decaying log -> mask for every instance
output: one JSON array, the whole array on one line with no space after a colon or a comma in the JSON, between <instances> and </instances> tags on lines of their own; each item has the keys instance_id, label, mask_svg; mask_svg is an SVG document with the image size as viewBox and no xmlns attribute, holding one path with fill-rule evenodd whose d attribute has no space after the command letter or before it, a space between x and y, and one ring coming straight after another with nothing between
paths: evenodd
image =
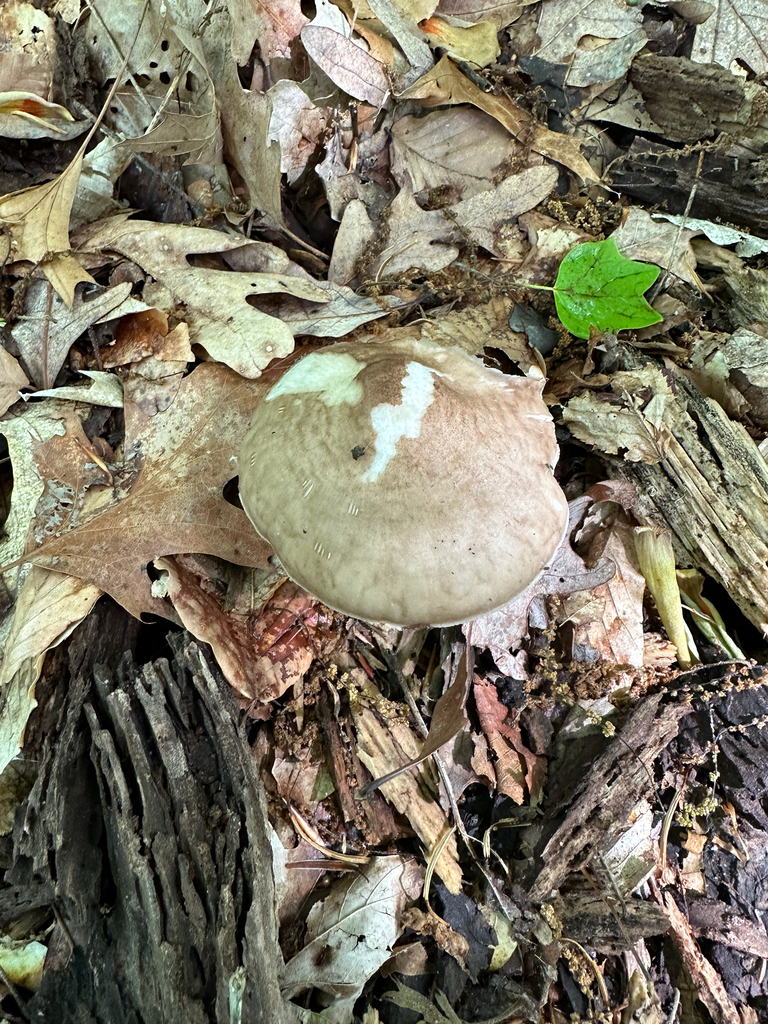
<instances>
[{"instance_id":1,"label":"decaying log","mask_svg":"<svg viewBox=\"0 0 768 1024\"><path fill-rule=\"evenodd\" d=\"M54 923L42 985L23 1008L29 1020L142 1024L258 1022L279 1024L289 1018L279 990L279 959L270 852L262 790L249 748L238 726L237 711L221 677L186 633L168 638L175 655L137 668L127 652L115 670L97 662L106 637L113 641L121 610L103 600L74 637L69 650L70 680L60 678L53 698L58 710L42 748L39 778L17 815L13 836L13 864L6 873L0 916L5 925L36 907Z\"/></svg>"},{"instance_id":2,"label":"decaying log","mask_svg":"<svg viewBox=\"0 0 768 1024\"><path fill-rule=\"evenodd\" d=\"M575 790L547 806L542 824L535 831L540 833L534 849L537 856L533 861L540 869L528 891L532 900L546 900L559 888L568 874L588 863L595 854L610 849L620 834L629 827L631 815L641 798L653 796L653 764L659 754L677 734L679 720L690 710L680 705L660 707L661 694L644 699L630 714L621 731L595 759L581 780L574 779Z\"/></svg>"},{"instance_id":3,"label":"decaying log","mask_svg":"<svg viewBox=\"0 0 768 1024\"><path fill-rule=\"evenodd\" d=\"M674 376L675 400L664 412L664 458L657 464L613 462L619 475L636 483L639 497L636 511L647 512L651 520L668 524L682 553L678 564L692 563L719 582L750 621L768 636L768 465L743 427L730 419L718 403L704 396L694 383L680 373Z\"/></svg>"},{"instance_id":4,"label":"decaying log","mask_svg":"<svg viewBox=\"0 0 768 1024\"><path fill-rule=\"evenodd\" d=\"M610 170L610 183L615 190L651 207L659 201L659 196L664 196L666 211L680 215L686 211L692 192L695 188L689 216L717 221L727 209L729 222L741 225L750 232L763 237L768 229L768 208L765 201L768 194L767 158L741 159L706 151L699 171L699 151L679 150L637 137L627 152L612 162Z\"/></svg>"}]
</instances>

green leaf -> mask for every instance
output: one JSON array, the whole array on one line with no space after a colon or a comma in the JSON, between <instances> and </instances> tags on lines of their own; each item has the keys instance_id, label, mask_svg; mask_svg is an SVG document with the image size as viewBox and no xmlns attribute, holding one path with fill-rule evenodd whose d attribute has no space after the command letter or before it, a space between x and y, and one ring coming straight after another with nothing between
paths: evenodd
<instances>
[{"instance_id":1,"label":"green leaf","mask_svg":"<svg viewBox=\"0 0 768 1024\"><path fill-rule=\"evenodd\" d=\"M591 326L601 331L618 331L624 329L638 329L658 322L663 319L644 298L643 293L654 284L661 270L655 265L632 261L621 255L613 238L602 241L581 244L572 249L561 263L553 291L558 315L565 327L575 336L588 339Z\"/></svg>"}]
</instances>

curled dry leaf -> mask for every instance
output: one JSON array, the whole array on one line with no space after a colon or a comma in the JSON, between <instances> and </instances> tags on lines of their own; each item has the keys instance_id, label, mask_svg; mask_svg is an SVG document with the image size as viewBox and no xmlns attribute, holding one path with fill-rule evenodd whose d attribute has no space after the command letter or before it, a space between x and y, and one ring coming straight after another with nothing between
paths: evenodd
<instances>
[{"instance_id":1,"label":"curled dry leaf","mask_svg":"<svg viewBox=\"0 0 768 1024\"><path fill-rule=\"evenodd\" d=\"M18 597L9 631L3 639L4 659L0 668L0 697L3 701L3 711L0 717L0 773L23 746L24 729L29 715L37 703L34 697L34 686L39 677L45 652L63 641L87 615L102 592L97 586L72 577L33 566L25 579Z\"/></svg>"},{"instance_id":2,"label":"curled dry leaf","mask_svg":"<svg viewBox=\"0 0 768 1024\"><path fill-rule=\"evenodd\" d=\"M32 93L12 91L0 93L0 136L22 139L52 138L60 141L75 138L90 126L90 121L76 122L67 109L58 104L49 102Z\"/></svg>"},{"instance_id":3,"label":"curled dry leaf","mask_svg":"<svg viewBox=\"0 0 768 1024\"><path fill-rule=\"evenodd\" d=\"M500 52L496 27L490 21L481 21L471 26L459 27L438 16L432 16L419 25L422 30L433 45L444 48L450 56L459 61L467 61L473 66L483 68L496 60Z\"/></svg>"},{"instance_id":4,"label":"curled dry leaf","mask_svg":"<svg viewBox=\"0 0 768 1024\"><path fill-rule=\"evenodd\" d=\"M425 75L399 98L420 101L426 106L450 105L468 103L480 109L495 119L522 143L539 153L561 163L583 179L593 179L597 176L586 159L581 154L578 143L567 136L555 133L536 123L528 112L515 104L506 96L497 96L485 92L464 75L448 57L444 57L430 72Z\"/></svg>"},{"instance_id":5,"label":"curled dry leaf","mask_svg":"<svg viewBox=\"0 0 768 1024\"><path fill-rule=\"evenodd\" d=\"M0 347L0 416L4 415L7 410L19 399L19 389L27 386L29 383L17 360L7 352L4 348Z\"/></svg>"},{"instance_id":6,"label":"curled dry leaf","mask_svg":"<svg viewBox=\"0 0 768 1024\"><path fill-rule=\"evenodd\" d=\"M184 626L198 639L210 644L221 670L248 710L250 718L263 717L257 705L278 699L289 687L301 681L318 652L314 637L325 613L316 601L294 584L284 583L261 612L256 608L253 616L237 614L224 608L221 599L201 583L200 576L181 557L155 559L155 567L168 573L167 592Z\"/></svg>"},{"instance_id":7,"label":"curled dry leaf","mask_svg":"<svg viewBox=\"0 0 768 1024\"><path fill-rule=\"evenodd\" d=\"M608 665L638 668L644 664L643 601L645 581L637 565L632 529L627 516L614 505L608 511L603 506L586 558L589 565L608 557L616 568L611 579L587 591L578 592L564 598L559 619L572 627L572 656L574 661L590 661L596 654ZM614 685L620 685L622 680L617 678Z\"/></svg>"}]
</instances>

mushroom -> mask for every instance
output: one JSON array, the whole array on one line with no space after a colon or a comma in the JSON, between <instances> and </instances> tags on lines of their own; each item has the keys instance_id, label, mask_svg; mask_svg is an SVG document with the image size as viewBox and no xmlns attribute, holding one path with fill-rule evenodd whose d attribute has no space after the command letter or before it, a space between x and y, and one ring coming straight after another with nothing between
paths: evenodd
<instances>
[{"instance_id":1,"label":"mushroom","mask_svg":"<svg viewBox=\"0 0 768 1024\"><path fill-rule=\"evenodd\" d=\"M408 338L384 343L340 343L302 357L272 387L257 408L239 455L239 487L243 507L259 534L273 546L289 577L331 608L354 617L405 626L457 624L509 603L541 574L560 543L567 525L567 502L552 473L559 453L552 419L541 396L542 381L504 375L458 349Z\"/></svg>"}]
</instances>

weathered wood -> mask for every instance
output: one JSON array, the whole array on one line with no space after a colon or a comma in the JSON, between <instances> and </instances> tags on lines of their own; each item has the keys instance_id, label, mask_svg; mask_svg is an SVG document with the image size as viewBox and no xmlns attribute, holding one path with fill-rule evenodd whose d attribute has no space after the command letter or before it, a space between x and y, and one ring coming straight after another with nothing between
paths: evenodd
<instances>
[{"instance_id":1,"label":"weathered wood","mask_svg":"<svg viewBox=\"0 0 768 1024\"><path fill-rule=\"evenodd\" d=\"M176 654L171 665L165 658L136 669L128 652L116 670L94 663L87 646L111 630L100 605L84 624L70 649L71 680L60 680L58 727L44 742L40 775L15 823L13 865L5 877L6 897L0 910L6 922L53 894L54 926L42 985L23 1009L30 1019L63 1022L227 1024L231 1021L277 1024L289 1018L278 987L280 960L265 809L258 774L225 683L186 633L169 639ZM15 914L10 893L19 890Z\"/></svg>"},{"instance_id":2,"label":"weathered wood","mask_svg":"<svg viewBox=\"0 0 768 1024\"><path fill-rule=\"evenodd\" d=\"M657 464L612 461L617 474L637 484L639 512L646 512L652 521L664 523L672 530L682 565L687 561L719 581L749 620L768 636L768 465L743 427L730 419L718 403L704 396L689 378L679 373L674 377L675 399L664 411L664 458Z\"/></svg>"},{"instance_id":3,"label":"weathered wood","mask_svg":"<svg viewBox=\"0 0 768 1024\"><path fill-rule=\"evenodd\" d=\"M627 152L612 162L610 170L610 185L619 192L652 206L663 198L667 212L681 214L685 212L694 186L695 192L689 216L717 221L727 212L728 221L743 226L752 233L762 236L768 231L768 158L762 156L754 160L742 159L706 152L699 174L699 152L682 151L638 138L632 144Z\"/></svg>"},{"instance_id":4,"label":"weathered wood","mask_svg":"<svg viewBox=\"0 0 768 1024\"><path fill-rule=\"evenodd\" d=\"M659 707L662 695L654 695L641 702L630 714L620 733L592 763L581 780L575 779L573 792L563 795L560 802L547 806L543 821L531 835L540 834L535 846L537 875L528 891L534 901L548 900L570 872L589 862L596 853L609 850L619 835L629 827L631 815L641 797L651 798L654 784L653 765L659 754L677 734L679 720L690 710L681 706Z\"/></svg>"}]
</instances>

